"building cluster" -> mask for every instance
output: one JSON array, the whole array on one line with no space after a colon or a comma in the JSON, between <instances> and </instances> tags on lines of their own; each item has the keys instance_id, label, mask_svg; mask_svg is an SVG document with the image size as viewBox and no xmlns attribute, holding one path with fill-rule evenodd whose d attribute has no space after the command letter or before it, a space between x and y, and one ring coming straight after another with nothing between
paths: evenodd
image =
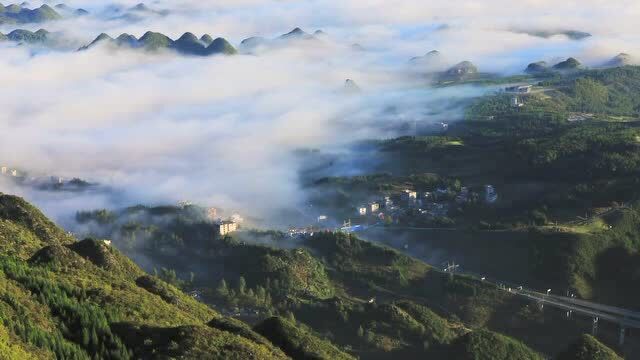
<instances>
[{"instance_id":1,"label":"building cluster","mask_svg":"<svg viewBox=\"0 0 640 360\"><path fill-rule=\"evenodd\" d=\"M221 220L215 222L214 225L217 234L221 236L224 236L234 232L238 230L238 223L230 220Z\"/></svg>"},{"instance_id":2,"label":"building cluster","mask_svg":"<svg viewBox=\"0 0 640 360\"><path fill-rule=\"evenodd\" d=\"M486 184L483 188L473 191L467 187L463 186L458 190L453 189L449 187L439 187L432 191L426 191L420 192L410 189L406 189L398 193L388 195L383 197L378 200L369 202L357 207L355 215L361 220L366 219L380 221L390 221L394 223L398 223L410 214L421 216L427 219L443 218L448 216L451 209L467 203L477 203L482 202L486 204L493 204L497 202L498 198L498 194L494 186Z\"/></svg>"},{"instance_id":3,"label":"building cluster","mask_svg":"<svg viewBox=\"0 0 640 360\"><path fill-rule=\"evenodd\" d=\"M10 168L6 166L1 166L0 169L0 174L4 176L18 177L22 174L16 169Z\"/></svg>"}]
</instances>

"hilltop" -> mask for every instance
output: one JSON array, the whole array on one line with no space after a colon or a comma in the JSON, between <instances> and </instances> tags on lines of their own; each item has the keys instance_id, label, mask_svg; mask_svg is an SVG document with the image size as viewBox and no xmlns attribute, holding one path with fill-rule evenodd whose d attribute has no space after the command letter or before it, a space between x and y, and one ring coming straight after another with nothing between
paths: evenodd
<instances>
[{"instance_id":1,"label":"hilltop","mask_svg":"<svg viewBox=\"0 0 640 360\"><path fill-rule=\"evenodd\" d=\"M205 56L221 54L224 55L232 55L238 52L226 39L222 38L212 39L210 35L206 34L199 39L193 34L188 32L184 34L176 41L161 33L148 31L139 39L132 35L128 34L121 34L115 39L103 32L90 43L79 50L86 50L98 45L105 45L117 48L142 49L148 51L173 50L183 54L192 55Z\"/></svg>"},{"instance_id":2,"label":"hilltop","mask_svg":"<svg viewBox=\"0 0 640 360\"><path fill-rule=\"evenodd\" d=\"M35 9L31 9L15 4L5 6L0 3L0 24L6 24L10 25L17 24L38 23L53 20L58 20L62 18L62 16L52 8L45 4L40 7Z\"/></svg>"}]
</instances>

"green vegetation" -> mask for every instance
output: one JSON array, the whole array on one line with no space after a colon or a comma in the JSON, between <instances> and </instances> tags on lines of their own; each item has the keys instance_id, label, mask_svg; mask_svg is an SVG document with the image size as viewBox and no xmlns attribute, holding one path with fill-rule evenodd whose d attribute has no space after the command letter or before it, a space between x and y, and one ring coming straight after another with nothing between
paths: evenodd
<instances>
[{"instance_id":1,"label":"green vegetation","mask_svg":"<svg viewBox=\"0 0 640 360\"><path fill-rule=\"evenodd\" d=\"M34 44L43 44L47 42L48 38L49 32L43 29L37 30L36 32L32 32L28 30L21 29L17 29L12 31L6 35L0 35L0 40L8 40L18 42L22 42Z\"/></svg>"},{"instance_id":2,"label":"green vegetation","mask_svg":"<svg viewBox=\"0 0 640 360\"><path fill-rule=\"evenodd\" d=\"M454 354L453 358L464 360L506 360L511 359L534 360L540 360L544 358L523 344L519 342L499 334L484 330L478 330L469 333L457 339L454 345Z\"/></svg>"},{"instance_id":3,"label":"green vegetation","mask_svg":"<svg viewBox=\"0 0 640 360\"><path fill-rule=\"evenodd\" d=\"M341 351L329 342L325 341L284 319L277 317L273 317L263 321L254 328L256 332L260 333L282 349L286 354L295 359L334 359L345 360L354 359L353 357Z\"/></svg>"},{"instance_id":4,"label":"green vegetation","mask_svg":"<svg viewBox=\"0 0 640 360\"><path fill-rule=\"evenodd\" d=\"M218 313L157 278L147 275L129 260L104 242L91 239L75 242L31 205L16 197L0 194L0 218L2 222L2 249L0 257L0 347L7 358L120 359L177 356L189 358L212 358L261 359L286 358L282 352L264 341L256 342L250 338L261 338L249 329L243 329L242 335L234 333L234 328L220 329L206 325L213 319L221 319ZM5 252L5 241L17 247L26 247ZM24 236L21 240L12 239Z\"/></svg>"},{"instance_id":5,"label":"green vegetation","mask_svg":"<svg viewBox=\"0 0 640 360\"><path fill-rule=\"evenodd\" d=\"M593 337L586 334L582 336L565 351L556 358L559 360L620 360L623 359L612 350Z\"/></svg>"}]
</instances>

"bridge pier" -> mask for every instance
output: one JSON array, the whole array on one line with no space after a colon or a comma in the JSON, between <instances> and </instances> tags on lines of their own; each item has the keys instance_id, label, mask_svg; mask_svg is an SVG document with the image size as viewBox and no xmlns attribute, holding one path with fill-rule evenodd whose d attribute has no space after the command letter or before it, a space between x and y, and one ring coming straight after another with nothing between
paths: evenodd
<instances>
[{"instance_id":1,"label":"bridge pier","mask_svg":"<svg viewBox=\"0 0 640 360\"><path fill-rule=\"evenodd\" d=\"M625 334L626 330L624 326L621 325L620 329L619 338L619 344L620 346L624 345Z\"/></svg>"},{"instance_id":2,"label":"bridge pier","mask_svg":"<svg viewBox=\"0 0 640 360\"><path fill-rule=\"evenodd\" d=\"M598 327L598 322L599 318L597 316L593 318L592 329L592 335L595 336L597 335Z\"/></svg>"}]
</instances>

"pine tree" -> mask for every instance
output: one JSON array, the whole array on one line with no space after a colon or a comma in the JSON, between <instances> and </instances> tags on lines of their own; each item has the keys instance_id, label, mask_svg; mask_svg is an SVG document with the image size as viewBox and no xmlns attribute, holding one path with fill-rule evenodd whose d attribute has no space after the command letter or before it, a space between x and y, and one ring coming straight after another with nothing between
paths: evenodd
<instances>
[{"instance_id":1,"label":"pine tree","mask_svg":"<svg viewBox=\"0 0 640 360\"><path fill-rule=\"evenodd\" d=\"M226 282L224 278L220 281L219 285L216 290L217 294L222 297L229 295L229 290Z\"/></svg>"}]
</instances>

